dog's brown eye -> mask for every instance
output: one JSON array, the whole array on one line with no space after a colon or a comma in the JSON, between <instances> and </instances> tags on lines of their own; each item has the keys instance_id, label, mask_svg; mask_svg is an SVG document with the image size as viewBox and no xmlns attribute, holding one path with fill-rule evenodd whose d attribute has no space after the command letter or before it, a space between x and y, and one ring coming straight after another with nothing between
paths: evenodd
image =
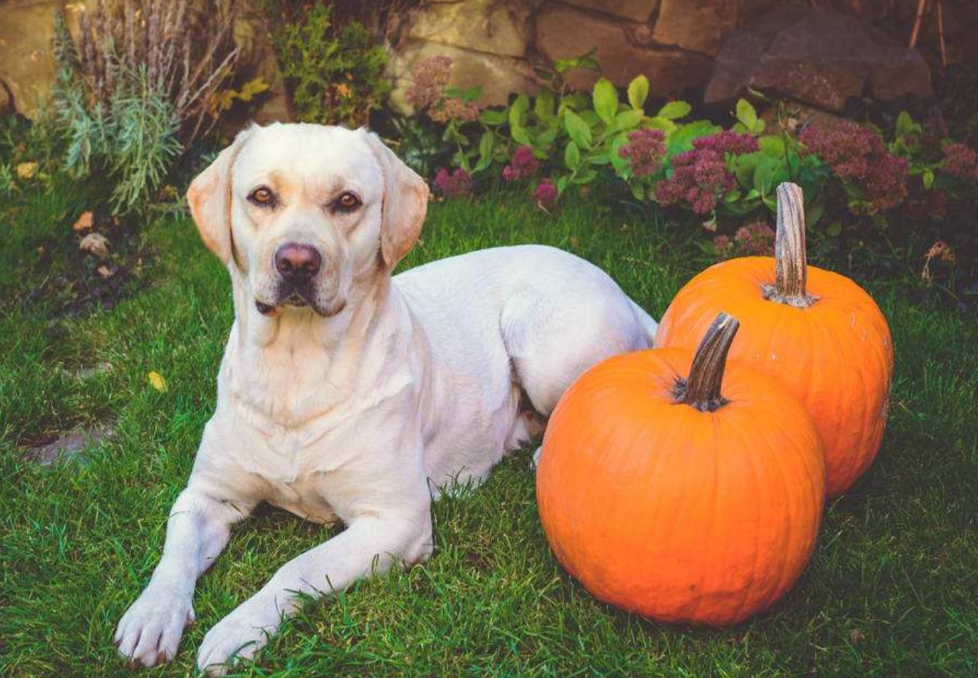
<instances>
[{"instance_id":1,"label":"dog's brown eye","mask_svg":"<svg viewBox=\"0 0 978 678\"><path fill-rule=\"evenodd\" d=\"M344 192L338 199L335 204L339 208L347 211L351 211L357 208L361 205L360 199L354 194L350 192Z\"/></svg>"},{"instance_id":2,"label":"dog's brown eye","mask_svg":"<svg viewBox=\"0 0 978 678\"><path fill-rule=\"evenodd\" d=\"M273 205L275 201L274 195L270 189L266 187L259 187L252 192L249 196L249 200L257 205L268 206Z\"/></svg>"}]
</instances>

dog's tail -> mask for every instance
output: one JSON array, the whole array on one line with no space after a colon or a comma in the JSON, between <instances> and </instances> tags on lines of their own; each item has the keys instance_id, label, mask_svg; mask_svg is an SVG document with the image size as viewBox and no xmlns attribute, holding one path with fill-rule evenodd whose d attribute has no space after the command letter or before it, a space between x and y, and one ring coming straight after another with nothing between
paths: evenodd
<instances>
[{"instance_id":1,"label":"dog's tail","mask_svg":"<svg viewBox=\"0 0 978 678\"><path fill-rule=\"evenodd\" d=\"M649 347L653 346L656 334L658 323L640 306L635 302L629 298L634 315L645 331Z\"/></svg>"}]
</instances>

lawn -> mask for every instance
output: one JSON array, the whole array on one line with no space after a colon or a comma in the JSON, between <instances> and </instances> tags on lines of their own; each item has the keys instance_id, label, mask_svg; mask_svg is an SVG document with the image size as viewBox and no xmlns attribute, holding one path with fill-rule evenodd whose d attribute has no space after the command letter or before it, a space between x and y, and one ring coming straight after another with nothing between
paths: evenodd
<instances>
[{"instance_id":1,"label":"lawn","mask_svg":"<svg viewBox=\"0 0 978 678\"><path fill-rule=\"evenodd\" d=\"M561 570L547 547L537 516L528 450L511 455L477 491L435 505L435 554L426 564L359 584L344 594L311 604L240 673L249 676L588 676L737 677L788 676L917 678L978 675L978 503L978 319L952 309L909 302L909 277L867 285L890 321L897 352L889 425L878 462L852 492L828 506L813 559L799 584L767 614L737 627L721 630L674 628L648 622L596 602ZM200 433L214 405L216 372L232 316L227 275L199 242L189 219L156 219L144 230L144 246L157 255L142 274L145 285L113 308L78 318L59 316L45 300L28 302L22 293L51 274L38 258L37 247L53 238L74 247L69 226L85 204L82 190L24 197L18 212L0 220L0 455L0 676L131 676L110 642L115 624L148 580L162 547L167 511L188 477ZM474 202L454 200L432 206L421 242L404 266L493 245L539 242L561 246L606 268L632 297L659 318L680 285L707 263L692 230L625 208L603 209L588 201L568 201L557 218L532 210L524 196L493 193ZM280 565L332 533L270 508L238 526L227 550L197 585L197 625L189 629L175 662L143 676L192 676L193 655L205 631L260 587ZM23 460L24 449L58 432L111 421L113 434L77 459L45 468ZM150 370L164 375L168 389L158 392L146 379ZM79 370L105 363L112 369Z\"/></svg>"}]
</instances>

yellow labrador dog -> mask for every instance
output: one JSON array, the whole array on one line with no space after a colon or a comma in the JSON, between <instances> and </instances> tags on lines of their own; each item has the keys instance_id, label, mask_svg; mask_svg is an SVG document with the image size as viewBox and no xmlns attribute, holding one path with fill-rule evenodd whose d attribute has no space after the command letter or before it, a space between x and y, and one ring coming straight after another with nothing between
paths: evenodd
<instances>
[{"instance_id":1,"label":"yellow labrador dog","mask_svg":"<svg viewBox=\"0 0 978 678\"><path fill-rule=\"evenodd\" d=\"M197 666L219 675L233 657L250 657L298 606L297 592L317 597L394 564L421 562L432 550L431 496L450 483L482 480L503 455L535 436L565 388L588 367L613 354L651 346L657 325L602 270L553 247L527 246L490 249L435 262L392 277L392 270L418 238L426 213L428 186L371 133L335 127L277 124L245 130L189 187L188 200L205 245L227 266L232 282L235 316L219 373L216 411L205 428L190 479L171 510L162 557L147 587L118 623L115 639L122 656L148 667L174 657L184 628L194 617L192 598L196 581L227 544L230 528L263 500L320 523L344 522L346 530L281 567L263 588L208 631L198 651Z\"/></svg>"}]
</instances>

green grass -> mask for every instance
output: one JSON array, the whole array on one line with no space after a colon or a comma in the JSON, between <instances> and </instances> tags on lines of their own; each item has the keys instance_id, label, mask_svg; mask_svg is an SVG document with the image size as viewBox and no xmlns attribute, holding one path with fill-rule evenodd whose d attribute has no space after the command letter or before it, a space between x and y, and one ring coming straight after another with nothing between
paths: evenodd
<instances>
[{"instance_id":1,"label":"green grass","mask_svg":"<svg viewBox=\"0 0 978 678\"><path fill-rule=\"evenodd\" d=\"M815 554L800 583L767 614L725 631L661 626L599 604L558 567L538 525L528 451L513 455L470 495L441 501L435 507L436 552L426 564L359 584L344 594L308 605L240 675L257 676L660 676L665 677L868 676L917 678L978 675L978 502L978 323L973 316L907 303L904 280L868 285L892 324L897 360L890 423L879 460L858 487L828 508ZM42 305L9 304L0 317L0 676L130 676L110 642L116 622L146 583L161 550L168 510L188 476L201 430L213 407L217 367L231 320L229 284L221 267L200 245L190 221L157 223L147 229L147 243L161 255L149 273L151 285L112 310L77 320L51 319ZM538 241L562 246L607 268L633 298L659 317L680 285L706 263L690 230L622 210L603 210L590 203L569 204L556 219L528 209L525 199L503 193L473 203L458 201L433 206L422 240L407 265L487 246ZM278 510L265 510L236 529L228 549L199 583L195 600L198 622L185 637L174 664L140 673L147 676L192 676L194 652L205 631L261 586L278 566L332 534ZM41 274L29 265L35 239L69 226L83 195L32 199L12 224L0 225L0 290L6 299ZM115 435L74 462L45 469L20 461L24 446L60 430L113 419ZM109 362L113 371L80 380L76 368ZM170 388L161 394L146 382L150 369L164 374Z\"/></svg>"}]
</instances>

